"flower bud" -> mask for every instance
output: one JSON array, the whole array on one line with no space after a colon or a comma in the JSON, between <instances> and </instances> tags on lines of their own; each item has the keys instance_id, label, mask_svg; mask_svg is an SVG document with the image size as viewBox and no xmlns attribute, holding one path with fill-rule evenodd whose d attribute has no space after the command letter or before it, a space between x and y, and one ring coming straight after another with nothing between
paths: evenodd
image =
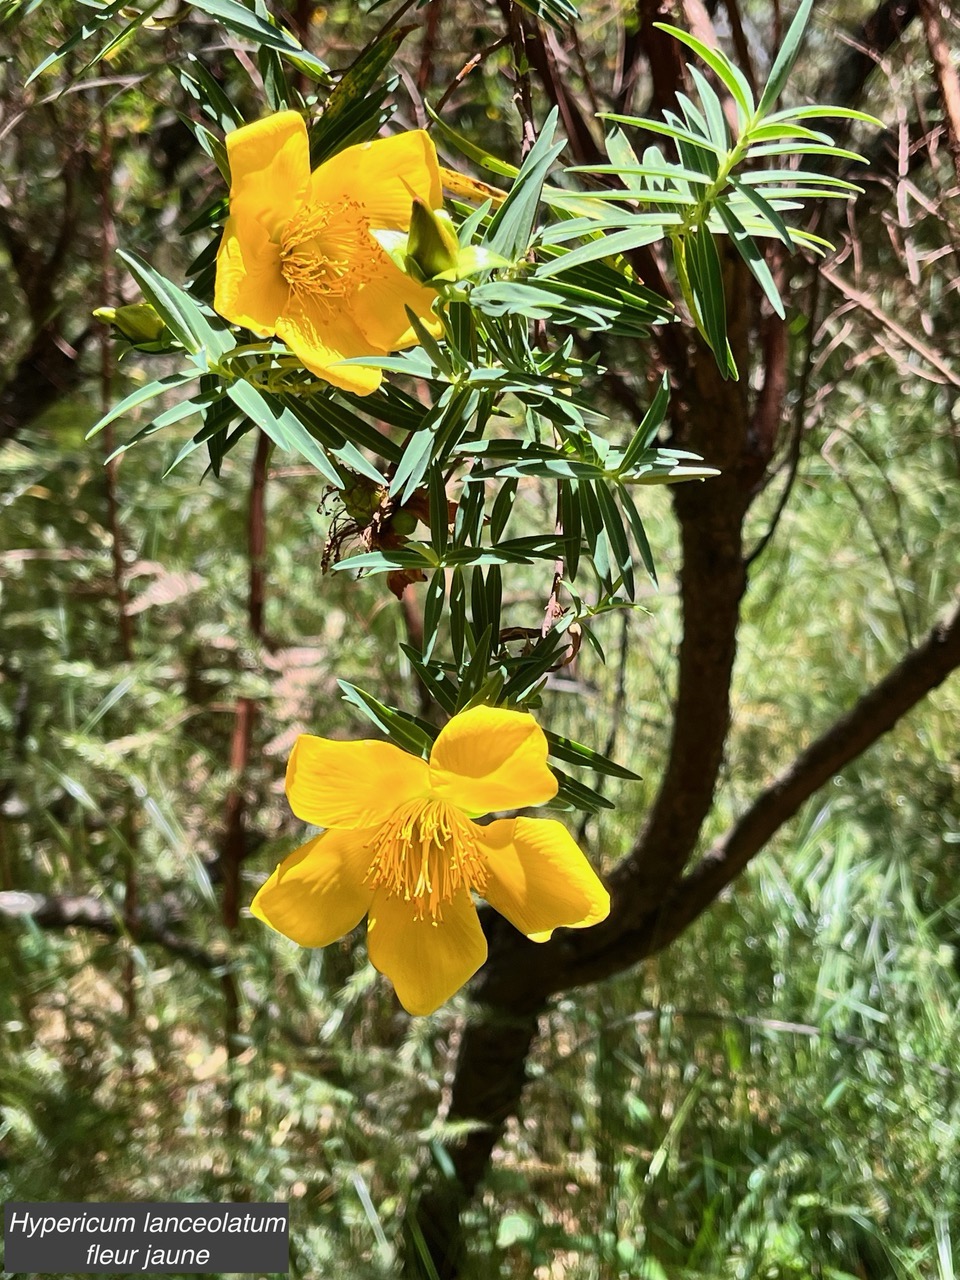
<instances>
[{"instance_id":1,"label":"flower bud","mask_svg":"<svg viewBox=\"0 0 960 1280\"><path fill-rule=\"evenodd\" d=\"M125 338L135 345L158 342L166 331L166 325L152 304L140 303L123 306L118 308L104 307L96 309L93 313L94 317L112 326L116 334Z\"/></svg>"},{"instance_id":2,"label":"flower bud","mask_svg":"<svg viewBox=\"0 0 960 1280\"><path fill-rule=\"evenodd\" d=\"M406 250L407 266L413 266L424 283L447 272L453 272L457 266L460 250L457 235L450 217L442 210L434 210L418 198L414 198Z\"/></svg>"}]
</instances>

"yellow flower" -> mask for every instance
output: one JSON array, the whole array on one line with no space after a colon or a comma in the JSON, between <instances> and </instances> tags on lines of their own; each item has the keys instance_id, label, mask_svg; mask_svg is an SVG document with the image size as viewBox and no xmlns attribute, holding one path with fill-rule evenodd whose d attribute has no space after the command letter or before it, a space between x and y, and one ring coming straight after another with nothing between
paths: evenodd
<instances>
[{"instance_id":1,"label":"yellow flower","mask_svg":"<svg viewBox=\"0 0 960 1280\"><path fill-rule=\"evenodd\" d=\"M408 231L414 197L435 209L443 202L435 146L424 131L412 131L346 148L311 173L307 129L298 113L285 111L231 132L226 138L231 170L230 211L217 261L214 308L227 319L262 336L278 335L312 372L336 386L363 395L377 390L382 374L374 367L337 365L340 360L386 353L417 342L404 309L406 305L434 332L439 332L432 306L437 294L403 274L370 232L377 230Z\"/></svg>"},{"instance_id":2,"label":"yellow flower","mask_svg":"<svg viewBox=\"0 0 960 1280\"><path fill-rule=\"evenodd\" d=\"M516 817L479 825L472 819L488 812L543 804L556 794L558 782L547 766L548 741L530 714L478 706L453 717L438 735L427 762L380 741L336 741L305 735L297 740L287 768L286 793L297 817L328 829L288 856L256 894L252 914L306 948L334 943L368 915L368 954L374 966L392 980L402 1005L412 1014L430 1014L461 987L486 960L487 947L471 894L480 894L526 936L545 942L556 927L585 928L607 917L610 897L566 828L556 820Z\"/></svg>"}]
</instances>

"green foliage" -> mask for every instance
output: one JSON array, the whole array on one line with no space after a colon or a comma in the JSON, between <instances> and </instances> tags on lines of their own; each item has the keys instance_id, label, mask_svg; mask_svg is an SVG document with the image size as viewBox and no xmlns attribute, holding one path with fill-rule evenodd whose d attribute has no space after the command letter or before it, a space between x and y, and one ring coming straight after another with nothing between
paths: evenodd
<instances>
[{"instance_id":1,"label":"green foliage","mask_svg":"<svg viewBox=\"0 0 960 1280\"><path fill-rule=\"evenodd\" d=\"M461 266L447 262L457 247L448 230L442 263L429 268L444 332L439 340L410 312L419 347L408 353L358 361L421 383L420 401L407 398L402 425L390 413L391 383L359 402L313 380L279 341L241 342L195 296L210 298L212 261L204 256L191 293L177 287L132 254L123 259L200 376L199 391L181 410L166 410L137 439L196 410L204 422L173 463L205 444L214 471L251 426L310 463L340 498L364 476L386 491L357 529L368 549L343 560L333 547L334 568L411 583L428 577L423 644L414 666L434 698L443 689L448 710L480 698L536 708L545 678L576 653L569 644L605 612L637 602L636 563L656 582L654 558L635 493L637 487L709 478L717 473L693 455L657 445L669 395L666 381L626 448L616 448L593 406L592 384L603 370L576 355L576 332L641 335L648 326L671 321L669 305L638 284L624 254L666 238L691 318L727 373L737 376L727 341L723 278L714 236L728 234L780 315L781 299L754 236L778 236L788 249L820 246L817 236L783 222L803 196L846 198L855 187L827 175L764 167L795 151L830 157L851 156L786 112L770 114L795 53L810 5L796 16L759 106L742 75L721 53L670 27L665 30L694 49L729 91L737 113L737 135L732 141L722 103L698 69L691 68L702 108L681 95L680 114L667 112L663 122L620 116L608 118L671 137L680 155L679 167L651 147L640 161L619 129L607 141L611 164L586 171L617 183L612 189L572 193L546 185L565 143L555 138L559 112L551 112L497 207L458 206ZM377 84L404 33L389 31L366 48L336 84L311 135L312 163L379 129L385 96ZM547 624L526 626L523 649L510 648L500 614L501 595L483 591L482 571L539 563L555 571ZM534 479L555 484L554 532L505 537L505 519L488 535L503 485ZM215 80L200 72L180 79L210 121L232 130L238 117ZM396 262L424 277L418 246L434 215L414 206L411 237L380 233ZM375 709L356 694L380 728L404 745L403 714ZM602 802L590 788L563 785L561 801L593 809ZM171 385L161 378L103 418L102 425ZM206 126L194 126L201 144L222 168L226 153ZM215 14L232 33L251 37L232 4ZM388 442L388 466L382 475L365 451ZM560 334L555 345L544 347L533 326L547 322ZM414 518L428 527L428 537L419 541L400 526ZM465 573L464 588L446 592L445 573ZM443 125L447 137L473 155L477 148ZM468 614L467 597L485 600L481 616ZM290 53L284 38L274 33L267 47ZM270 105L287 105L291 97L277 88ZM387 436L376 423L400 426ZM443 623L451 652L444 657Z\"/></svg>"},{"instance_id":2,"label":"green foliage","mask_svg":"<svg viewBox=\"0 0 960 1280\"><path fill-rule=\"evenodd\" d=\"M161 942L48 930L0 916L0 1023L0 1191L5 1199L250 1198L291 1200L294 1277L343 1273L364 1280L395 1274L408 1203L458 1130L437 1119L438 1086L468 1003L462 998L429 1020L398 1020L390 995L372 979L360 940L311 954L248 922L229 941L214 905L234 701L252 695L261 707L247 782L255 846L243 872L247 894L302 834L275 788L290 735L305 726L356 737L367 712L339 698L333 670L366 701L403 700L410 749L421 751L436 725L418 720L411 668L392 657L399 610L380 609L377 583L331 576L321 605L305 565L318 560L324 535L312 470L280 465L272 483L268 651L247 630L242 520L247 483L236 452L203 484L198 453L159 486L150 450L127 453L120 475L136 655L120 658L102 477L76 427L95 412L76 403L0 455L5 517L0 533L4 674L0 686L0 877L27 892L94 891L122 916L122 884L132 855L142 902L173 916L172 934L227 964L242 984L245 1015L238 1060L224 1053L221 976ZM848 771L782 835L732 897L646 969L556 1002L546 1017L521 1123L509 1129L484 1199L470 1212L468 1280L530 1274L549 1266L579 1277L800 1277L873 1271L913 1280L942 1280L956 1252L958 1105L957 850L956 689L951 686ZM943 392L927 384L898 399L890 382L874 385L869 405L874 461L846 436L827 460L814 448L804 465L803 494L744 621L731 763L713 828L719 831L794 748L793 724L818 731L903 641L896 594L908 589L919 627L950 589L941 576L958 516L956 486L927 486L920 463L942 477L952 468L950 434L928 432L943 413ZM630 843L655 788L666 716L660 678L675 631L668 521L662 502L649 519L667 566L657 629L638 614L603 615L595 625L608 649L626 619L631 634L619 713L614 669L581 659L586 702L552 679L544 691L555 761L604 771L595 786L618 806L591 819L584 840L609 867ZM850 489L837 485L836 465L869 510L902 532L893 585ZM602 750L619 715L614 752L645 777L639 783L579 752L579 740ZM852 378L838 389L824 435L854 416L862 390ZM483 570L483 594L460 576L468 617L480 627L492 570ZM535 567L518 569L521 596L535 589ZM233 1134L226 1119L231 1098L242 1114ZM125 1004L131 958L134 1012Z\"/></svg>"},{"instance_id":3,"label":"green foliage","mask_svg":"<svg viewBox=\"0 0 960 1280\"><path fill-rule=\"evenodd\" d=\"M119 518L125 552L116 578L99 437L78 439L101 410L75 398L0 455L0 891L91 895L107 906L114 931L45 928L26 915L0 921L0 1199L290 1199L294 1226L293 1276L394 1276L402 1237L411 1237L429 1280L430 1263L408 1204L463 1130L445 1121L445 1075L469 1005L463 996L433 1018L408 1024L371 973L359 939L310 955L244 921L234 933L217 916L234 707L247 698L258 708L242 795L249 815L245 897L301 836L276 788L293 735L304 729L353 738L373 728L417 755L428 752L439 718L480 700L541 708L565 806L582 811L579 839L608 868L630 847L659 782L675 621L675 560L662 485L714 475L698 457L661 445L670 389L665 379L646 382L642 422L622 420L601 396L603 372L590 335L635 341L656 326L693 322L731 374L716 236L728 236L777 311L781 304L760 246L817 251L797 205L857 190L816 166L847 153L815 127L828 108L775 109L811 6L804 0L758 101L727 58L678 32L731 95L725 104L702 76L669 120L617 119L669 141L638 156L619 127L607 136L608 166L559 173L551 120L519 168L441 121L436 132L510 184L506 202L452 203L461 246L481 268L448 282L442 337L380 362L390 378L364 399L315 384L279 342L240 342L209 307L224 185L189 212L187 287L171 282L177 259L151 257L163 202L142 201L120 226L126 265L177 341L96 426L124 425ZM951 687L834 783L728 900L647 970L556 1002L545 1016L522 1121L507 1132L486 1198L471 1210L467 1279L568 1273L580 1280L878 1275L943 1280L953 1274L960 1206L957 1091L956 690ZM711 837L795 751L795 726L822 727L926 625L946 598L958 509L949 397L936 387L878 372L830 315L824 438L806 442L799 491L747 606L735 693L736 728ZM261 4L183 5L185 30L200 15L261 46L255 63L270 105L308 113L315 161L377 132L394 108L386 75L402 34L387 32L337 77L304 53ZM216 73L184 57L174 75L198 115L193 135L227 180L222 134L265 109L228 56ZM249 442L262 429L272 439L265 639L249 626L245 515ZM153 38L152 5L91 5L84 36L101 56ZM638 280L628 255L656 243L668 245L689 315L682 317ZM381 588L387 573L423 576L423 638L409 635ZM42 78L79 70L88 53L60 36ZM131 932L123 910L130 886L164 929ZM655 630L641 614L655 576L654 546L664 584ZM128 447L162 431L171 468L161 484L156 451ZM750 533L761 538L779 496L774 485L757 505ZM118 581L135 631L129 659L118 635ZM526 5L545 22L571 19L568 4ZM239 994L239 1027L224 1021L229 978ZM871 454L847 425L867 419ZM545 604L556 593L562 608L544 632Z\"/></svg>"}]
</instances>

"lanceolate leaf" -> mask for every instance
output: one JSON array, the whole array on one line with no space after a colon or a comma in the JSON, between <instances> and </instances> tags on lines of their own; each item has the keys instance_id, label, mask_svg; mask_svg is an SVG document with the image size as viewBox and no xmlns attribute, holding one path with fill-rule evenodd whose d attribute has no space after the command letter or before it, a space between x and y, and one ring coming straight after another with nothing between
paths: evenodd
<instances>
[{"instance_id":1,"label":"lanceolate leaf","mask_svg":"<svg viewBox=\"0 0 960 1280\"><path fill-rule=\"evenodd\" d=\"M655 396L629 444L618 469L618 474L622 476L629 473L645 450L651 446L656 437L663 422L669 402L669 375L664 373L659 387Z\"/></svg>"},{"instance_id":2,"label":"lanceolate leaf","mask_svg":"<svg viewBox=\"0 0 960 1280\"><path fill-rule=\"evenodd\" d=\"M159 274L136 254L120 249L118 254L138 283L144 295L160 314L171 331L186 349L194 355L204 351L215 361L235 345L235 341L222 322L217 321L215 327L190 295Z\"/></svg>"},{"instance_id":3,"label":"lanceolate leaf","mask_svg":"<svg viewBox=\"0 0 960 1280\"><path fill-rule=\"evenodd\" d=\"M342 485L342 478L324 450L292 412L271 396L258 390L246 381L234 381L227 386L227 394L234 403L281 448L298 453L314 466L324 477L339 489Z\"/></svg>"},{"instance_id":4,"label":"lanceolate leaf","mask_svg":"<svg viewBox=\"0 0 960 1280\"><path fill-rule=\"evenodd\" d=\"M559 760L589 768L606 775L632 781L640 780L642 776L610 760L605 756L579 743L550 731L546 731L546 736L550 745L550 755Z\"/></svg>"},{"instance_id":5,"label":"lanceolate leaf","mask_svg":"<svg viewBox=\"0 0 960 1280\"><path fill-rule=\"evenodd\" d=\"M775 60L757 108L757 115L762 118L775 103L785 86L800 50L802 40L813 6L814 0L801 0L796 14L787 32L782 45Z\"/></svg>"},{"instance_id":6,"label":"lanceolate leaf","mask_svg":"<svg viewBox=\"0 0 960 1280\"><path fill-rule=\"evenodd\" d=\"M386 705L371 695L345 680L337 680L344 694L344 700L358 710L399 746L419 756L427 756L433 742L432 727L407 714Z\"/></svg>"},{"instance_id":7,"label":"lanceolate leaf","mask_svg":"<svg viewBox=\"0 0 960 1280\"><path fill-rule=\"evenodd\" d=\"M168 375L133 391L110 410L89 430L86 439L90 438L112 422L151 400L168 392L184 386L200 377L201 373L196 369L189 369Z\"/></svg>"},{"instance_id":8,"label":"lanceolate leaf","mask_svg":"<svg viewBox=\"0 0 960 1280\"><path fill-rule=\"evenodd\" d=\"M329 68L317 58L308 52L286 31L262 18L237 0L191 0L193 7L220 21L229 32L254 42L257 46L266 45L284 55L295 66L316 81L325 82L329 81Z\"/></svg>"},{"instance_id":9,"label":"lanceolate leaf","mask_svg":"<svg viewBox=\"0 0 960 1280\"><path fill-rule=\"evenodd\" d=\"M754 241L732 211L727 202L720 200L716 207L737 249L763 290L775 312L782 318L786 315L778 288L762 254Z\"/></svg>"},{"instance_id":10,"label":"lanceolate leaf","mask_svg":"<svg viewBox=\"0 0 960 1280\"><path fill-rule=\"evenodd\" d=\"M540 135L524 161L506 200L492 219L484 247L508 259L512 259L525 250L529 242L544 182L551 166L565 146L565 140L553 145L559 111L555 107L544 123Z\"/></svg>"},{"instance_id":11,"label":"lanceolate leaf","mask_svg":"<svg viewBox=\"0 0 960 1280\"><path fill-rule=\"evenodd\" d=\"M698 39L682 29L663 23L654 23L656 27L673 37L696 53L698 57L710 67L728 90L743 112L744 117L748 120L753 116L756 109L749 83L741 71L720 51L710 48Z\"/></svg>"}]
</instances>

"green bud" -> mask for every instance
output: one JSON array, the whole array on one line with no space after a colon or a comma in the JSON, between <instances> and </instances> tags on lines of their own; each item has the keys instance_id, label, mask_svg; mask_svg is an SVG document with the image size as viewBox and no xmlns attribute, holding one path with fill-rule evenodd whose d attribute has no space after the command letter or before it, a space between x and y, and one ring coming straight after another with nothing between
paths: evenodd
<instances>
[{"instance_id":1,"label":"green bud","mask_svg":"<svg viewBox=\"0 0 960 1280\"><path fill-rule=\"evenodd\" d=\"M417 517L411 512L405 509L400 509L393 516L391 520L391 529L397 534L403 536L408 536L414 532L418 522Z\"/></svg>"},{"instance_id":2,"label":"green bud","mask_svg":"<svg viewBox=\"0 0 960 1280\"><path fill-rule=\"evenodd\" d=\"M433 210L418 198L414 198L406 250L407 264L415 268L415 272L425 283L445 273L454 271L457 265L460 250L457 235L450 217L443 210Z\"/></svg>"},{"instance_id":3,"label":"green bud","mask_svg":"<svg viewBox=\"0 0 960 1280\"><path fill-rule=\"evenodd\" d=\"M117 334L127 339L134 345L157 342L166 333L166 325L154 307L146 302L113 308L109 307L98 308L93 313L94 317L112 326Z\"/></svg>"}]
</instances>

